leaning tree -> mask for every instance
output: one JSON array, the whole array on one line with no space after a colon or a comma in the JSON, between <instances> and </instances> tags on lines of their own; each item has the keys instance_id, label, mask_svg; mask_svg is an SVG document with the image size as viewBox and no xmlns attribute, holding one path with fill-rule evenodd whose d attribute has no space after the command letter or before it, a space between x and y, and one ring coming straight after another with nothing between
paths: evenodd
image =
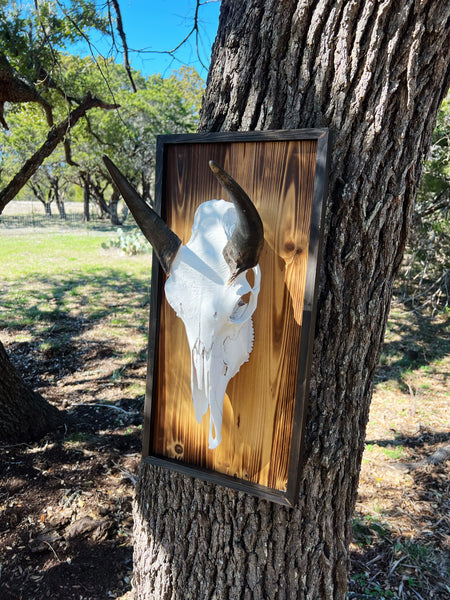
<instances>
[{"instance_id":1,"label":"leaning tree","mask_svg":"<svg viewBox=\"0 0 450 600\"><path fill-rule=\"evenodd\" d=\"M135 582L137 599L211 598L224 599L261 598L344 599L347 587L352 512L354 507L375 369L378 361L395 278L404 250L423 159L429 147L436 115L449 83L450 32L448 3L431 0L282 0L223 0L200 122L200 131L223 131L329 127L332 134L331 168L307 424L306 429L306 456L295 508L289 508L142 463L139 473L135 506Z\"/></svg>"}]
</instances>

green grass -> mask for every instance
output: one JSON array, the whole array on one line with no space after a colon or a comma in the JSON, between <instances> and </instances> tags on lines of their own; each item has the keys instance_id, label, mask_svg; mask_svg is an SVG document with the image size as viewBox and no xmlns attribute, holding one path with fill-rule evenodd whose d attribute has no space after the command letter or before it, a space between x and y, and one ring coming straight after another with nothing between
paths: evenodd
<instances>
[{"instance_id":1,"label":"green grass","mask_svg":"<svg viewBox=\"0 0 450 600\"><path fill-rule=\"evenodd\" d=\"M51 277L58 275L79 274L83 273L88 275L101 273L101 269L114 263L119 267L124 263L133 271L144 272L146 263L150 269L150 259L135 262L136 268L130 267L133 263L125 260L121 255L101 248L101 244L111 237L111 232L96 232L79 230L75 232L59 233L45 232L41 231L18 235L5 235L1 231L0 260L0 278L11 282L18 278L35 275Z\"/></svg>"},{"instance_id":2,"label":"green grass","mask_svg":"<svg viewBox=\"0 0 450 600\"><path fill-rule=\"evenodd\" d=\"M393 460L397 460L404 457L405 455L405 450L402 446L398 446L396 447L389 447L381 448L381 450L389 459Z\"/></svg>"},{"instance_id":3,"label":"green grass","mask_svg":"<svg viewBox=\"0 0 450 600\"><path fill-rule=\"evenodd\" d=\"M128 257L116 250L105 250L101 245L110 236L110 232L96 232L79 230L75 232L59 233L35 231L19 235L1 235L0 252L0 291L2 298L0 309L0 327L28 328L41 332L52 327L55 334L55 327L60 335L73 330L73 319L80 318L95 321L109 316L113 325L127 327L134 317L133 303L126 300L131 297L142 304L148 301L151 273L151 257L147 255ZM117 302L117 291L123 300ZM135 325L145 326L144 322Z\"/></svg>"},{"instance_id":4,"label":"green grass","mask_svg":"<svg viewBox=\"0 0 450 600\"><path fill-rule=\"evenodd\" d=\"M98 401L124 399L134 402L139 410L145 390L145 366L151 274L151 255L128 256L116 249L104 249L101 244L111 236L111 232L88 231L81 229L69 232L37 230L22 230L21 234L13 235L0 229L0 330L3 340L11 345L12 352L19 350L17 356L30 356L34 370L42 370L42 379L52 385L67 386L70 395L75 387L78 401L94 399ZM65 365L62 371L51 368L52 363ZM98 381L92 377L91 370L98 375Z\"/></svg>"}]
</instances>

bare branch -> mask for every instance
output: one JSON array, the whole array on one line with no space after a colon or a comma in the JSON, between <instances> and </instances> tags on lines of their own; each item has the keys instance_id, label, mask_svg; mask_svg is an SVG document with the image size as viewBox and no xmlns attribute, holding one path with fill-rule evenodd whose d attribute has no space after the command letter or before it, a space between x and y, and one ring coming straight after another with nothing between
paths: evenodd
<instances>
[{"instance_id":1,"label":"bare branch","mask_svg":"<svg viewBox=\"0 0 450 600\"><path fill-rule=\"evenodd\" d=\"M448 203L449 189L445 188L433 199L433 203L429 206L424 209L420 210L420 206L416 211L416 217L421 219L430 215L447 207Z\"/></svg>"},{"instance_id":2,"label":"bare branch","mask_svg":"<svg viewBox=\"0 0 450 600\"><path fill-rule=\"evenodd\" d=\"M67 164L71 165L72 166L79 166L79 164L72 159L72 155L71 148L70 140L66 138L63 143L64 147L65 157Z\"/></svg>"},{"instance_id":3,"label":"bare branch","mask_svg":"<svg viewBox=\"0 0 450 600\"><path fill-rule=\"evenodd\" d=\"M165 54L171 57L175 60L178 60L175 53L195 34L196 49L197 57L203 68L208 69L201 58L199 48L200 35L199 18L199 13L200 7L217 1L219 0L204 0L206 1L197 0L194 15L194 22L192 27L182 41L170 50L152 50L145 48L138 50L132 50L132 52L154 54Z\"/></svg>"},{"instance_id":4,"label":"bare branch","mask_svg":"<svg viewBox=\"0 0 450 600\"><path fill-rule=\"evenodd\" d=\"M50 40L48 36L44 25L41 19L40 11L39 7L38 0L34 0L34 4L39 23L43 33L44 38L48 47L49 47L51 55L52 55L53 63L55 66L57 63L57 58L56 58L54 50Z\"/></svg>"},{"instance_id":5,"label":"bare branch","mask_svg":"<svg viewBox=\"0 0 450 600\"><path fill-rule=\"evenodd\" d=\"M121 39L123 48L123 54L124 66L134 92L137 92L137 90L132 74L128 56L128 47L125 33L123 28L123 24L120 9L119 4L117 0L110 0L114 9L116 13L117 19L117 30Z\"/></svg>"},{"instance_id":6,"label":"bare branch","mask_svg":"<svg viewBox=\"0 0 450 600\"><path fill-rule=\"evenodd\" d=\"M98 55L102 56L101 52L96 47L90 40L87 35L83 32L72 17L69 12L60 0L56 0L57 4L65 16L83 40L87 43L91 57L98 69L107 87L113 101L115 103L115 98L114 93L110 85L107 77L104 73L95 55L94 50Z\"/></svg>"}]
</instances>

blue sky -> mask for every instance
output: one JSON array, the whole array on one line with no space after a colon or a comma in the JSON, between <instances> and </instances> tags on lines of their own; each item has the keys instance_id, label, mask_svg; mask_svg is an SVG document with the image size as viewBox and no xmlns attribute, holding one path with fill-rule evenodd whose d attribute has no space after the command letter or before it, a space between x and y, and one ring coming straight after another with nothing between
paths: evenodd
<instances>
[{"instance_id":1,"label":"blue sky","mask_svg":"<svg viewBox=\"0 0 450 600\"><path fill-rule=\"evenodd\" d=\"M128 45L130 49L130 60L132 67L147 75L158 73L169 76L172 70L179 68L184 63L195 67L205 80L207 72L202 66L197 57L195 34L176 52L177 61L167 55L149 52L154 51L161 52L171 50L177 46L193 28L196 0L119 0L120 8ZM209 65L211 49L217 30L220 7L220 2L207 2L203 0L204 4L199 9L199 26L200 30L199 53L204 64ZM105 50L102 42L93 38L93 42L103 54ZM122 57L120 53L115 60L122 63ZM145 50L145 52L134 52L134 50ZM80 49L80 53L87 53Z\"/></svg>"}]
</instances>

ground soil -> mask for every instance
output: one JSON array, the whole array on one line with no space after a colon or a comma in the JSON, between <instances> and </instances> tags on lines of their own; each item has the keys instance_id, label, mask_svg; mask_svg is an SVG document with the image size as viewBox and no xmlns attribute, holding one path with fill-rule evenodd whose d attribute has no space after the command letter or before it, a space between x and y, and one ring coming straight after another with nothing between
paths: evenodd
<instances>
[{"instance_id":1,"label":"ground soil","mask_svg":"<svg viewBox=\"0 0 450 600\"><path fill-rule=\"evenodd\" d=\"M122 373L119 381L112 381L108 374L118 372L113 340L98 345L90 341L87 353L80 338L77 351L45 356L32 343L11 341L6 345L16 365L30 384L60 409L65 411L69 418L65 429L48 435L37 443L3 446L0 467L0 558L1 569L0 594L1 600L40 600L44 598L74 600L103 600L122 597L131 589L132 565L132 523L131 504L137 466L139 461L143 398L128 400L124 398L114 404L98 404L95 400L99 386L110 389L111 397L120 398L121 388L129 384L131 379L145 380L145 365L143 360L127 365L127 375ZM56 371L58 375L57 385L49 385ZM69 393L76 387L78 394Z\"/></svg>"},{"instance_id":2,"label":"ground soil","mask_svg":"<svg viewBox=\"0 0 450 600\"><path fill-rule=\"evenodd\" d=\"M69 351L49 349L46 354L32 342L17 342L17 332L12 331L1 337L16 365L30 384L70 417L65 429L48 435L37 443L2 446L0 469L0 596L2 600L105 600L109 598L132 598L132 517L131 506L136 470L139 461L143 398L120 393L133 382L143 382L145 378L144 355L118 369L114 338L100 342L84 337L81 323L80 332ZM362 470L355 521L349 598L418 598L423 600L448 598L449 476L450 438L448 424L448 363L440 363L433 381L444 388L429 407L426 392L402 370L397 387L382 386L383 381L390 381L386 372L393 364L381 366L377 376L380 387L374 397ZM103 391L103 400L109 393L112 404L96 401L99 385Z\"/></svg>"}]
</instances>

